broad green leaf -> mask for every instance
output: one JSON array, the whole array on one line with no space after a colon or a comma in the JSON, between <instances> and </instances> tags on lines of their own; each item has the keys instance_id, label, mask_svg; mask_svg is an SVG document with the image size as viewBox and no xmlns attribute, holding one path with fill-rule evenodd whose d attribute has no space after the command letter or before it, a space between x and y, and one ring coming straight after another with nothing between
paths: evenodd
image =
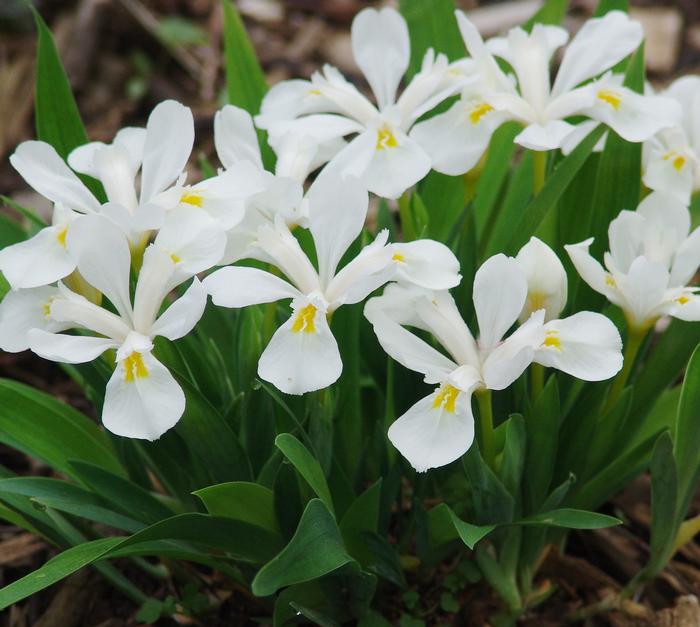
<instances>
[{"instance_id":1,"label":"broad green leaf","mask_svg":"<svg viewBox=\"0 0 700 627\"><path fill-rule=\"evenodd\" d=\"M0 249L25 240L27 236L24 230L20 227L18 223L3 214L0 214Z\"/></svg>"},{"instance_id":2,"label":"broad green leaf","mask_svg":"<svg viewBox=\"0 0 700 627\"><path fill-rule=\"evenodd\" d=\"M514 221L506 250L510 254L515 254L527 241L547 216L556 206L560 198L579 170L583 165L606 129L601 124L591 132L568 156L561 160L548 177L542 190L529 204L519 221ZM579 219L580 216L567 215L566 208L560 208L560 220L573 219Z\"/></svg>"},{"instance_id":3,"label":"broad green leaf","mask_svg":"<svg viewBox=\"0 0 700 627\"><path fill-rule=\"evenodd\" d=\"M332 499L325 476L319 463L311 453L300 441L290 434L286 433L278 435L275 440L275 444L289 461L295 468L325 505L332 514L334 512Z\"/></svg>"},{"instance_id":4,"label":"broad green leaf","mask_svg":"<svg viewBox=\"0 0 700 627\"><path fill-rule=\"evenodd\" d=\"M411 55L409 69L407 74L409 78L420 70L424 55L429 48L433 48L437 53L445 53L450 60L456 60L466 55L465 47L454 15L455 5L453 0L432 0L428 2L421 0L400 0L399 9L408 24L411 48Z\"/></svg>"},{"instance_id":5,"label":"broad green leaf","mask_svg":"<svg viewBox=\"0 0 700 627\"><path fill-rule=\"evenodd\" d=\"M515 613L519 612L522 604L518 588L514 579L489 552L486 546L481 544L476 548L475 555L477 563L485 579L497 593L506 604L511 612Z\"/></svg>"},{"instance_id":6,"label":"broad green leaf","mask_svg":"<svg viewBox=\"0 0 700 627\"><path fill-rule=\"evenodd\" d=\"M357 498L350 506L341 520L339 527L349 554L365 567L374 561L374 556L365 539L364 533L378 533L379 513L382 479L379 479Z\"/></svg>"},{"instance_id":7,"label":"broad green leaf","mask_svg":"<svg viewBox=\"0 0 700 627\"><path fill-rule=\"evenodd\" d=\"M455 529L462 540L470 549L473 549L479 541L495 529L499 525L483 525L477 526L463 521L449 509L450 516ZM437 507L447 506L443 504Z\"/></svg>"},{"instance_id":8,"label":"broad green leaf","mask_svg":"<svg viewBox=\"0 0 700 627\"><path fill-rule=\"evenodd\" d=\"M74 475L69 462L73 460L84 461L101 467L115 474L124 476L124 472L116 458L105 434L95 423L69 406L44 393L19 383L0 378L0 441L29 455L43 460L54 469L68 475Z\"/></svg>"},{"instance_id":9,"label":"broad green leaf","mask_svg":"<svg viewBox=\"0 0 700 627\"><path fill-rule=\"evenodd\" d=\"M522 27L529 32L536 23L560 25L565 17L569 2L569 0L547 0L542 6Z\"/></svg>"},{"instance_id":10,"label":"broad green leaf","mask_svg":"<svg viewBox=\"0 0 700 627\"><path fill-rule=\"evenodd\" d=\"M620 520L611 516L583 510L568 508L564 508L536 514L517 522L520 525L542 525L572 529L595 529L604 528L621 524Z\"/></svg>"},{"instance_id":11,"label":"broad green leaf","mask_svg":"<svg viewBox=\"0 0 700 627\"><path fill-rule=\"evenodd\" d=\"M159 521L173 516L174 512L167 507L152 494L125 478L118 476L92 464L74 461L69 463L74 471L74 475L83 483L89 487L95 494L104 495L115 508L125 514L131 516L145 524L153 524Z\"/></svg>"},{"instance_id":12,"label":"broad green leaf","mask_svg":"<svg viewBox=\"0 0 700 627\"><path fill-rule=\"evenodd\" d=\"M521 499L520 490L525 460L527 439L524 418L519 414L513 414L504 425L506 431L500 469L499 473L504 486L514 498L517 507L519 507ZM529 476L526 481L532 481Z\"/></svg>"},{"instance_id":13,"label":"broad green leaf","mask_svg":"<svg viewBox=\"0 0 700 627\"><path fill-rule=\"evenodd\" d=\"M246 482L230 482L214 485L198 490L194 494L200 498L211 515L232 518L262 527L273 533L279 533L279 527L274 509L274 498L273 491L259 484Z\"/></svg>"},{"instance_id":14,"label":"broad green leaf","mask_svg":"<svg viewBox=\"0 0 700 627\"><path fill-rule=\"evenodd\" d=\"M273 594L282 587L312 580L327 574L347 564L355 563L352 557L346 552L340 532L331 513L320 499L311 499L305 509L296 532L287 546L258 572L252 583L252 592L258 596L267 596Z\"/></svg>"},{"instance_id":15,"label":"broad green leaf","mask_svg":"<svg viewBox=\"0 0 700 627\"><path fill-rule=\"evenodd\" d=\"M600 0L594 13L594 17L599 17L610 11L617 10L627 12L629 8L629 0Z\"/></svg>"},{"instance_id":16,"label":"broad green leaf","mask_svg":"<svg viewBox=\"0 0 700 627\"><path fill-rule=\"evenodd\" d=\"M9 494L15 494L27 496L44 506L133 533L143 528L144 524L129 516L116 512L110 505L109 501L77 485L60 480L42 477L15 477L0 480L0 499Z\"/></svg>"},{"instance_id":17,"label":"broad green leaf","mask_svg":"<svg viewBox=\"0 0 700 627\"><path fill-rule=\"evenodd\" d=\"M515 511L515 502L513 497L508 491L500 480L483 460L477 446L473 444L469 451L462 458L463 465L467 479L471 498L471 516L477 525L488 525L512 522Z\"/></svg>"}]
</instances>

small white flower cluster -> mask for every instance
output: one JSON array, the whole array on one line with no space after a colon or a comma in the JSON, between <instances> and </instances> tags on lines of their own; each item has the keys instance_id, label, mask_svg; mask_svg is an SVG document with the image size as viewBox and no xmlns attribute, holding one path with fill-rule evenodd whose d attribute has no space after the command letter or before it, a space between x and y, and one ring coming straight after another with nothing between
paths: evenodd
<instances>
[{"instance_id":1,"label":"small white flower cluster","mask_svg":"<svg viewBox=\"0 0 700 627\"><path fill-rule=\"evenodd\" d=\"M696 178L696 120L682 126L678 99L690 98L691 85L678 85L663 96L634 94L609 69L640 46L642 29L619 11L587 22L569 46L552 87L548 68L554 51L569 39L562 28L536 25L530 34L516 27L504 38L483 42L473 25L458 11L459 24L471 57L453 63L429 50L420 69L397 98L397 88L408 67L410 50L407 25L397 11L364 9L352 26L352 51L376 98L373 105L332 66L306 80L288 80L270 89L255 123L267 132L277 156L276 173L265 171L251 115L230 105L215 115L215 144L223 169L214 177L187 186L184 171L193 146L194 126L190 109L170 100L155 107L145 128L124 128L111 144L91 143L73 150L66 164L49 144L33 141L20 144L10 162L33 188L54 203L53 223L30 239L0 251L0 269L12 288L0 305L0 348L9 351L31 350L48 359L68 363L88 362L111 350L117 365L107 386L102 418L108 430L126 437L155 439L176 424L185 410L185 395L174 377L152 354L156 335L175 340L187 334L202 316L208 293L216 305L236 308L291 299L291 317L277 329L260 357L258 375L286 393L301 394L329 386L339 378L343 363L328 321L339 306L357 304L389 282L383 295L369 299L364 311L386 353L438 388L393 423L388 436L418 471L447 464L466 452L474 438L471 394L507 388L534 362L591 382L612 377L622 367L621 338L612 322L599 313L583 312L558 320L566 302L567 279L561 262L549 247L534 237L513 259L499 254L487 260L476 274L472 293L480 335L474 338L447 290L460 284L459 262L446 246L430 239L390 244L386 230L341 266L341 262L365 225L369 192L396 199L433 169L450 174L464 174L480 160L494 131L507 120L519 120L525 127L515 141L532 150L552 150L575 141L581 129L564 120L577 115L604 123L630 142L647 141L645 181L649 187L679 186L670 178L680 176L690 191ZM634 212L624 212L611 225L607 272L587 254L589 241L567 248L584 280L625 310L631 325L645 329L662 315L700 319L695 290L685 287L700 263L696 232L689 236L688 190L680 200L654 193ZM102 204L74 172L95 177L104 187L108 202ZM310 231L317 262L313 263L293 232L298 228ZM421 122L421 117L452 96L457 100L447 111ZM440 352L406 327L432 334L445 351ZM191 285L162 312L170 293L188 280ZM510 64L514 74L505 74L493 55ZM306 192L304 185L311 172L323 167ZM259 262L256 266L229 265L244 259ZM221 265L200 283L196 275Z\"/></svg>"}]
</instances>

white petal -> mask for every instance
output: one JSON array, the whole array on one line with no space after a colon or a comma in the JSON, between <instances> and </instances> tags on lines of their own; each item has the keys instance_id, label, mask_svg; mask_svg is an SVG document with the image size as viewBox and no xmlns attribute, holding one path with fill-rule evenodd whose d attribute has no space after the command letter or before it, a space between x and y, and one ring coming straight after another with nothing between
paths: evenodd
<instances>
[{"instance_id":1,"label":"white petal","mask_svg":"<svg viewBox=\"0 0 700 627\"><path fill-rule=\"evenodd\" d=\"M29 348L28 337L29 330L36 328L52 332L57 332L67 329L68 325L53 321L49 315L51 300L59 296L59 288L51 287L39 287L35 288L9 291L0 302L0 349L7 352L20 352Z\"/></svg>"},{"instance_id":2,"label":"white petal","mask_svg":"<svg viewBox=\"0 0 700 627\"><path fill-rule=\"evenodd\" d=\"M35 327L29 331L27 335L30 349L43 358L54 361L72 364L89 362L95 359L105 351L117 347L118 343L111 339L105 338L67 335L60 333L51 333Z\"/></svg>"},{"instance_id":3,"label":"white petal","mask_svg":"<svg viewBox=\"0 0 700 627\"><path fill-rule=\"evenodd\" d=\"M416 141L430 157L433 169L445 174L459 175L469 171L478 163L488 147L491 137L496 129L509 118L507 114L496 110L486 103L478 99L458 100L447 111L415 125L409 134L410 138Z\"/></svg>"},{"instance_id":4,"label":"white petal","mask_svg":"<svg viewBox=\"0 0 700 627\"><path fill-rule=\"evenodd\" d=\"M79 327L90 330L119 342L123 341L130 332L130 328L121 318L110 311L91 302L81 295L75 293L60 285L59 289L62 296L52 299L49 308L50 317L54 320L65 325L65 328L75 328Z\"/></svg>"},{"instance_id":5,"label":"white petal","mask_svg":"<svg viewBox=\"0 0 700 627\"><path fill-rule=\"evenodd\" d=\"M130 212L134 211L138 204L135 187L135 180L136 172L131 161L131 156L126 148L118 143L98 149L94 156L94 160L98 175L97 177L102 183L109 201L118 203L127 208Z\"/></svg>"},{"instance_id":6,"label":"white petal","mask_svg":"<svg viewBox=\"0 0 700 627\"><path fill-rule=\"evenodd\" d=\"M151 333L155 336L162 336L171 340L175 340L185 336L191 331L203 315L207 299L207 293L198 279L194 277L191 285L182 296L169 306L153 325Z\"/></svg>"},{"instance_id":7,"label":"white petal","mask_svg":"<svg viewBox=\"0 0 700 627\"><path fill-rule=\"evenodd\" d=\"M201 209L181 206L169 212L154 242L156 246L171 256L177 267L177 271L189 276L193 275L208 269L219 263L223 255L226 244L226 237L220 224Z\"/></svg>"},{"instance_id":8,"label":"white petal","mask_svg":"<svg viewBox=\"0 0 700 627\"><path fill-rule=\"evenodd\" d=\"M687 239L685 239L676 252L671 271L670 285L675 286L683 286L690 282L700 265L700 228L696 228Z\"/></svg>"},{"instance_id":9,"label":"white petal","mask_svg":"<svg viewBox=\"0 0 700 627\"><path fill-rule=\"evenodd\" d=\"M490 258L480 267L475 276L473 290L473 297L479 328L479 340L481 346L488 349L496 345L517 319L522 309L526 299L528 290L525 276L515 260L502 254L498 254Z\"/></svg>"},{"instance_id":10,"label":"white petal","mask_svg":"<svg viewBox=\"0 0 700 627\"><path fill-rule=\"evenodd\" d=\"M215 271L203 280L204 289L212 296L212 301L219 306L237 308L257 304L262 304L299 296L299 291L284 280L268 272L254 268L234 266L229 266Z\"/></svg>"},{"instance_id":11,"label":"white petal","mask_svg":"<svg viewBox=\"0 0 700 627\"><path fill-rule=\"evenodd\" d=\"M562 143L561 150L563 155L567 156L600 124L595 120L584 120L576 125L574 129ZM607 131L596 144L593 149L593 152L598 153L603 151L607 138Z\"/></svg>"},{"instance_id":12,"label":"white petal","mask_svg":"<svg viewBox=\"0 0 700 627\"><path fill-rule=\"evenodd\" d=\"M311 187L307 195L309 206L309 227L312 233L317 253L320 278L325 285L334 275L339 261L361 232L364 225L368 207L368 196L360 181L352 177L322 176L317 179Z\"/></svg>"},{"instance_id":13,"label":"white petal","mask_svg":"<svg viewBox=\"0 0 700 627\"><path fill-rule=\"evenodd\" d=\"M109 145L102 142L91 142L77 147L70 152L67 158L67 162L70 167L77 172L91 176L95 178L99 178L99 169L95 161L96 154Z\"/></svg>"},{"instance_id":14,"label":"white petal","mask_svg":"<svg viewBox=\"0 0 700 627\"><path fill-rule=\"evenodd\" d=\"M534 361L548 367L553 367L577 378L588 381L602 381L612 377L623 367L622 342L618 330L608 318L598 313L583 311L561 320L553 320L545 325L545 341L536 352Z\"/></svg>"},{"instance_id":15,"label":"white petal","mask_svg":"<svg viewBox=\"0 0 700 627\"><path fill-rule=\"evenodd\" d=\"M181 388L168 369L152 356L150 352L134 353L141 360L138 369L135 364L129 366L125 364L133 356L119 362L107 385L102 415L102 420L105 427L114 434L137 439L156 440L178 422L185 409L185 396Z\"/></svg>"},{"instance_id":16,"label":"white petal","mask_svg":"<svg viewBox=\"0 0 700 627\"><path fill-rule=\"evenodd\" d=\"M589 248L593 241L593 237L577 244L565 245L564 247L577 271L581 277L592 289L601 294L607 296L609 292L608 274L600 263L590 255Z\"/></svg>"},{"instance_id":17,"label":"white petal","mask_svg":"<svg viewBox=\"0 0 700 627\"><path fill-rule=\"evenodd\" d=\"M342 371L342 363L337 343L329 328L324 311L319 308L314 312L312 324L299 329L298 319L304 307L314 306L306 300L299 299L294 313L275 333L260 357L258 373L262 379L271 383L280 390L289 394L302 394L327 387L337 381Z\"/></svg>"},{"instance_id":18,"label":"white petal","mask_svg":"<svg viewBox=\"0 0 700 627\"><path fill-rule=\"evenodd\" d=\"M392 244L393 258L396 266L399 279L428 289L439 290L449 289L458 285L461 279L459 262L452 251L442 243L429 239L424 239L411 242Z\"/></svg>"},{"instance_id":19,"label":"white petal","mask_svg":"<svg viewBox=\"0 0 700 627\"><path fill-rule=\"evenodd\" d=\"M89 190L68 167L51 145L40 141L26 141L19 145L15 151L10 157L10 162L30 186L43 196L54 202L59 202L74 210L84 213L91 213L99 210L99 203Z\"/></svg>"},{"instance_id":20,"label":"white petal","mask_svg":"<svg viewBox=\"0 0 700 627\"><path fill-rule=\"evenodd\" d=\"M3 274L13 289L37 287L53 283L69 275L75 268L75 262L70 255L65 245L66 227L54 226L44 228L33 237L25 241L6 247L0 251L0 270Z\"/></svg>"},{"instance_id":21,"label":"white petal","mask_svg":"<svg viewBox=\"0 0 700 627\"><path fill-rule=\"evenodd\" d=\"M395 137L397 145L393 147L388 147L374 150L374 154L366 170L362 179L368 190L384 198L397 198L409 188L417 183L427 175L431 167L431 159L417 142L405 135L396 133Z\"/></svg>"},{"instance_id":22,"label":"white petal","mask_svg":"<svg viewBox=\"0 0 700 627\"><path fill-rule=\"evenodd\" d=\"M151 200L175 181L184 169L191 152L194 140L194 123L190 109L173 100L166 100L155 107L149 117L147 125L147 132L144 149L140 201L143 204Z\"/></svg>"},{"instance_id":23,"label":"white petal","mask_svg":"<svg viewBox=\"0 0 700 627\"><path fill-rule=\"evenodd\" d=\"M388 8L377 10L368 7L356 15L352 24L352 49L355 60L367 79L375 95L380 110L394 102L397 88L401 79L407 70L410 56L410 47L408 30L405 20L396 10Z\"/></svg>"},{"instance_id":24,"label":"white petal","mask_svg":"<svg viewBox=\"0 0 700 627\"><path fill-rule=\"evenodd\" d=\"M626 273L634 260L644 252L644 238L646 221L640 213L624 210L610 223L608 230L608 236L611 256L614 261L615 268L621 272Z\"/></svg>"},{"instance_id":25,"label":"white petal","mask_svg":"<svg viewBox=\"0 0 700 627\"><path fill-rule=\"evenodd\" d=\"M547 151L556 149L564 145L567 139L575 129L575 126L564 121L560 120L552 120L544 125L534 124L529 125L517 135L514 141L518 144L531 150L542 151Z\"/></svg>"},{"instance_id":26,"label":"white petal","mask_svg":"<svg viewBox=\"0 0 700 627\"><path fill-rule=\"evenodd\" d=\"M655 150L646 163L644 170L643 182L648 188L674 197L679 202L689 206L694 182L693 166L686 157L669 151L665 152Z\"/></svg>"},{"instance_id":27,"label":"white petal","mask_svg":"<svg viewBox=\"0 0 700 627\"><path fill-rule=\"evenodd\" d=\"M634 326L640 328L647 328L658 316L657 309L662 305L669 282L669 274L666 268L660 264L651 262L644 257L638 257L631 265L627 275L614 276L619 289L624 296L626 301L625 312L630 323Z\"/></svg>"},{"instance_id":28,"label":"white petal","mask_svg":"<svg viewBox=\"0 0 700 627\"><path fill-rule=\"evenodd\" d=\"M539 239L533 236L526 245L521 248L516 257L516 261L526 277L528 288L528 295L519 320L524 321L535 311L539 309L545 309L545 320L551 320L557 318L565 306L567 298L567 275L561 262L552 249Z\"/></svg>"},{"instance_id":29,"label":"white petal","mask_svg":"<svg viewBox=\"0 0 700 627\"><path fill-rule=\"evenodd\" d=\"M690 291L685 291L681 293L682 299L676 295L664 308L664 313L681 320L694 322L700 320L700 296Z\"/></svg>"},{"instance_id":30,"label":"white petal","mask_svg":"<svg viewBox=\"0 0 700 627\"><path fill-rule=\"evenodd\" d=\"M129 156L129 161L133 172L136 172L142 164L145 144L147 135L147 129L139 127L127 127L120 129L116 134L112 144L121 145L127 152Z\"/></svg>"},{"instance_id":31,"label":"white petal","mask_svg":"<svg viewBox=\"0 0 700 627\"><path fill-rule=\"evenodd\" d=\"M243 109L232 105L227 105L215 114L214 123L214 138L216 150L221 162L227 170L240 161L249 161L259 168L263 168L259 144L251 115Z\"/></svg>"},{"instance_id":32,"label":"white petal","mask_svg":"<svg viewBox=\"0 0 700 627\"><path fill-rule=\"evenodd\" d=\"M474 420L471 408L471 393L459 392L455 403L454 411L448 411L443 403L439 402L440 387L433 394L420 400L390 426L388 436L391 442L418 472L422 472L449 464L463 455L470 447L474 438Z\"/></svg>"},{"instance_id":33,"label":"white petal","mask_svg":"<svg viewBox=\"0 0 700 627\"><path fill-rule=\"evenodd\" d=\"M485 384L488 389L499 390L504 389L514 382L532 362L535 351L544 341L544 310L538 310L509 337L489 353L482 367L482 373Z\"/></svg>"},{"instance_id":34,"label":"white petal","mask_svg":"<svg viewBox=\"0 0 700 627\"><path fill-rule=\"evenodd\" d=\"M557 75L552 91L554 96L559 95L586 81L606 71L637 49L642 41L644 34L640 23L630 20L627 14L620 11L610 11L602 17L587 20L568 46Z\"/></svg>"},{"instance_id":35,"label":"white petal","mask_svg":"<svg viewBox=\"0 0 700 627\"><path fill-rule=\"evenodd\" d=\"M67 234L67 247L84 279L92 286L107 296L122 317L128 320L131 315L131 308L129 292L130 254L128 244L123 232L117 229L112 221L100 215L88 215L72 224Z\"/></svg>"},{"instance_id":36,"label":"white petal","mask_svg":"<svg viewBox=\"0 0 700 627\"><path fill-rule=\"evenodd\" d=\"M369 300L364 310L365 315L372 324L375 333L380 344L387 354L406 368L424 374L427 383L436 383L442 381L452 372L457 369L458 365L421 339L389 318L382 310L380 298L374 298Z\"/></svg>"},{"instance_id":37,"label":"white petal","mask_svg":"<svg viewBox=\"0 0 700 627\"><path fill-rule=\"evenodd\" d=\"M152 328L165 297L176 285L184 281L188 277L175 273L176 267L174 260L166 253L153 243L147 247L143 256L143 262L137 281L134 297L133 320L133 330L150 337Z\"/></svg>"}]
</instances>

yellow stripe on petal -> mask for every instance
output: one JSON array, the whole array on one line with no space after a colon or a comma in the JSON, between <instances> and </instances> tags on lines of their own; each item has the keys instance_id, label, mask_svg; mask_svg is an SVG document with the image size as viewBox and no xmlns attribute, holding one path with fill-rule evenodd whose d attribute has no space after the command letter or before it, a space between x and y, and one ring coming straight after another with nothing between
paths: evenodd
<instances>
[{"instance_id":1,"label":"yellow stripe on petal","mask_svg":"<svg viewBox=\"0 0 700 627\"><path fill-rule=\"evenodd\" d=\"M133 352L124 360L125 376L125 382L132 382L137 378L144 378L148 376L149 372L145 365L141 354L137 352Z\"/></svg>"},{"instance_id":2,"label":"yellow stripe on petal","mask_svg":"<svg viewBox=\"0 0 700 627\"><path fill-rule=\"evenodd\" d=\"M561 342L558 331L547 331L545 337L543 346L554 348L561 351Z\"/></svg>"},{"instance_id":3,"label":"yellow stripe on petal","mask_svg":"<svg viewBox=\"0 0 700 627\"><path fill-rule=\"evenodd\" d=\"M201 208L203 205L204 200L202 195L198 193L194 192L187 192L183 194L180 200L181 203L189 204Z\"/></svg>"},{"instance_id":4,"label":"yellow stripe on petal","mask_svg":"<svg viewBox=\"0 0 700 627\"><path fill-rule=\"evenodd\" d=\"M492 106L486 103L480 103L470 111L469 116L472 125L476 125L480 122L483 117L493 110Z\"/></svg>"},{"instance_id":5,"label":"yellow stripe on petal","mask_svg":"<svg viewBox=\"0 0 700 627\"><path fill-rule=\"evenodd\" d=\"M398 143L393 133L387 126L383 126L378 130L377 135L376 151L382 150L386 148L393 148L398 146Z\"/></svg>"},{"instance_id":6,"label":"yellow stripe on petal","mask_svg":"<svg viewBox=\"0 0 700 627\"><path fill-rule=\"evenodd\" d=\"M400 253L395 253L392 257L392 261L403 263L406 261L405 256Z\"/></svg>"},{"instance_id":7,"label":"yellow stripe on petal","mask_svg":"<svg viewBox=\"0 0 700 627\"><path fill-rule=\"evenodd\" d=\"M292 325L292 330L294 333L298 333L302 331L306 333L314 333L316 330L314 322L317 309L314 305L309 304L296 312L296 316Z\"/></svg>"},{"instance_id":8,"label":"yellow stripe on petal","mask_svg":"<svg viewBox=\"0 0 700 627\"><path fill-rule=\"evenodd\" d=\"M615 111L619 110L622 100L622 96L620 93L610 90L603 89L597 92L597 98L611 106Z\"/></svg>"},{"instance_id":9,"label":"yellow stripe on petal","mask_svg":"<svg viewBox=\"0 0 700 627\"><path fill-rule=\"evenodd\" d=\"M68 228L69 227L65 226L57 232L56 237L60 245L65 248L66 246L66 240L68 232Z\"/></svg>"},{"instance_id":10,"label":"yellow stripe on petal","mask_svg":"<svg viewBox=\"0 0 700 627\"><path fill-rule=\"evenodd\" d=\"M456 408L456 401L460 392L457 388L449 384L443 384L439 389L438 393L434 399L432 407L436 409L441 407L446 411L450 413L454 413Z\"/></svg>"}]
</instances>

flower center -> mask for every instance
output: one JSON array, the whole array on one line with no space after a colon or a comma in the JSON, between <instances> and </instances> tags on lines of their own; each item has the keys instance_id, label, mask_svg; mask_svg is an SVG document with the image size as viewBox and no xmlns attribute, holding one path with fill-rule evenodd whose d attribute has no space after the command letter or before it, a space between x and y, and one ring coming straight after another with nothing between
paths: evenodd
<instances>
[{"instance_id":1,"label":"flower center","mask_svg":"<svg viewBox=\"0 0 700 627\"><path fill-rule=\"evenodd\" d=\"M201 194L194 192L187 192L182 195L180 202L184 203L199 207L201 208L203 205L203 198Z\"/></svg>"},{"instance_id":2,"label":"flower center","mask_svg":"<svg viewBox=\"0 0 700 627\"><path fill-rule=\"evenodd\" d=\"M397 140L391 130L385 125L380 128L377 133L377 137L376 150L382 150L386 148L394 148L398 146Z\"/></svg>"},{"instance_id":3,"label":"flower center","mask_svg":"<svg viewBox=\"0 0 700 627\"><path fill-rule=\"evenodd\" d=\"M472 125L476 125L480 122L482 118L490 112L493 111L493 107L490 105L485 103L481 103L477 105L470 111L469 116Z\"/></svg>"},{"instance_id":4,"label":"flower center","mask_svg":"<svg viewBox=\"0 0 700 627\"><path fill-rule=\"evenodd\" d=\"M608 104L615 110L619 110L622 100L622 96L617 92L610 90L600 90L597 94L597 98L602 101Z\"/></svg>"},{"instance_id":5,"label":"flower center","mask_svg":"<svg viewBox=\"0 0 700 627\"><path fill-rule=\"evenodd\" d=\"M456 401L460 391L455 387L449 384L443 384L440 388L433 402L432 407L435 409L442 407L446 412L454 413L456 408Z\"/></svg>"},{"instance_id":6,"label":"flower center","mask_svg":"<svg viewBox=\"0 0 700 627\"><path fill-rule=\"evenodd\" d=\"M314 305L308 304L296 312L296 316L292 326L292 332L297 333L303 331L306 333L314 333L316 330L314 322L317 309Z\"/></svg>"},{"instance_id":7,"label":"flower center","mask_svg":"<svg viewBox=\"0 0 700 627\"><path fill-rule=\"evenodd\" d=\"M551 347L561 351L561 341L559 338L559 331L548 331L545 336L543 346Z\"/></svg>"},{"instance_id":8,"label":"flower center","mask_svg":"<svg viewBox=\"0 0 700 627\"><path fill-rule=\"evenodd\" d=\"M145 365L141 354L137 352L133 352L124 360L125 376L125 382L133 382L137 378L144 378L148 376L149 372Z\"/></svg>"}]
</instances>

